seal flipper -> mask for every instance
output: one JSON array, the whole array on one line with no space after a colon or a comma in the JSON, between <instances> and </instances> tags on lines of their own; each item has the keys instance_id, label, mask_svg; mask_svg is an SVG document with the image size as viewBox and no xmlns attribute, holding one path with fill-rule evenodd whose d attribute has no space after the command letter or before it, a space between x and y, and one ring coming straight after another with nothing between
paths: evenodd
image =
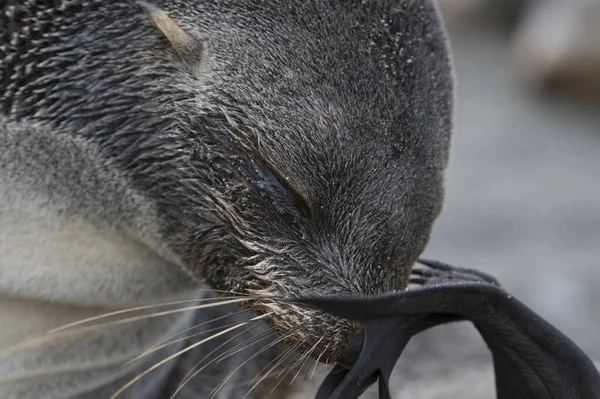
<instances>
[{"instance_id":1,"label":"seal flipper","mask_svg":"<svg viewBox=\"0 0 600 399\"><path fill-rule=\"evenodd\" d=\"M401 314L394 317L375 315L375 308L379 306L381 302L369 303L369 299L336 299L304 299L299 302L310 304L330 313L362 322L364 326L361 337L356 339L354 346L348 348L344 354L343 363L349 365L349 370L340 365L334 367L320 387L316 399L334 399L357 398L371 385L379 379L379 391L380 399L392 399L389 390L389 379L395 365L409 341L415 335L427 329L438 325L461 320L461 318L448 314L426 313ZM348 307L351 300L351 306L360 305L355 309Z\"/></svg>"},{"instance_id":2,"label":"seal flipper","mask_svg":"<svg viewBox=\"0 0 600 399\"><path fill-rule=\"evenodd\" d=\"M380 398L391 398L386 384L392 368L412 336L435 325L461 320L468 320L474 323L493 355L498 399L595 399L600 395L600 375L590 359L567 337L497 285L492 277L476 271L471 271L429 261L420 262L437 271L428 277L422 277L428 273L416 273L425 283L420 288L364 298L312 298L298 300L338 316L362 322L365 326L365 337L359 357L339 381L338 386L332 386L333 378L320 388L318 398L356 398L381 375L385 380L380 385Z\"/></svg>"},{"instance_id":3,"label":"seal flipper","mask_svg":"<svg viewBox=\"0 0 600 399\"><path fill-rule=\"evenodd\" d=\"M517 300L504 292L491 290L481 310L489 313L469 316L492 352L496 377L497 397L501 399L591 399L600 397L600 375L592 362L579 347L554 327Z\"/></svg>"},{"instance_id":4,"label":"seal flipper","mask_svg":"<svg viewBox=\"0 0 600 399\"><path fill-rule=\"evenodd\" d=\"M355 343L354 351L358 347L360 354L354 362L345 359L344 363L354 363L349 371L339 364L334 367L320 387L316 399L334 399L357 398L371 385L379 379L379 399L392 399L389 390L389 380L395 364L412 337L420 332L437 325L457 321L456 317L450 315L436 314L429 315L405 315L398 317L388 317L381 319L371 319L364 321L364 327L362 331L364 339Z\"/></svg>"},{"instance_id":5,"label":"seal flipper","mask_svg":"<svg viewBox=\"0 0 600 399\"><path fill-rule=\"evenodd\" d=\"M397 360L411 337L416 333L412 327L417 327L421 325L422 316L413 317L410 321L406 318L401 319L391 318L367 322L363 331L363 340L355 343L356 347L362 348L358 357L349 371L339 364L331 371L319 389L316 399L332 399L357 398L371 385L379 379L379 388L380 398L391 398L388 383L391 372ZM385 351L378 350L385 346Z\"/></svg>"}]
</instances>

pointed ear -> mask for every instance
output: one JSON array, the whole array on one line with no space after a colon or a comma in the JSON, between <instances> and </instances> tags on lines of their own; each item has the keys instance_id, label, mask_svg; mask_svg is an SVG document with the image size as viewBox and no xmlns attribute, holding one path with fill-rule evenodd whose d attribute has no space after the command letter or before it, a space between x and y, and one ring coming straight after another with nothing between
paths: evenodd
<instances>
[{"instance_id":1,"label":"pointed ear","mask_svg":"<svg viewBox=\"0 0 600 399\"><path fill-rule=\"evenodd\" d=\"M155 26L169 42L173 49L185 64L192 66L197 65L201 60L202 51L204 47L202 39L192 35L181 28L168 14L151 3L139 1L140 6L144 9L150 20Z\"/></svg>"}]
</instances>

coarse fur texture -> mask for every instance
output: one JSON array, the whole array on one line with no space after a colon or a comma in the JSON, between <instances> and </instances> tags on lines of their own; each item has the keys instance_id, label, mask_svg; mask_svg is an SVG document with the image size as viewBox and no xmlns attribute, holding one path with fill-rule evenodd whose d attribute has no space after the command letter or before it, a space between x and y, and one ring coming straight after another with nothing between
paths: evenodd
<instances>
[{"instance_id":1,"label":"coarse fur texture","mask_svg":"<svg viewBox=\"0 0 600 399\"><path fill-rule=\"evenodd\" d=\"M122 325L113 325L49 339L14 351L12 347L68 323L129 306L179 299L207 297L179 267L167 250L161 252L159 243L153 242L151 226L145 224L156 215L142 197L122 184L123 180L114 169L95 162L99 157L93 146L73 136L46 129L35 123L7 123L0 116L0 188L0 319L6 326L0 334L0 399L53 398L107 398L135 375L195 341L194 339L177 342L140 362L123 365L150 347L196 324L205 323L206 331L237 322L246 322L248 317L230 306L196 313L188 312ZM175 364L168 364L155 372L121 398L162 398L176 389L182 378L197 361L224 341L214 340L211 347L195 349ZM239 365L240 357L234 357L219 364L218 368L210 367L183 390L179 397L205 397L228 372ZM236 386L252 377L275 356L275 349L266 352L249 367L241 369L216 398L222 399L245 394L245 389ZM231 346L244 342L249 332L232 341ZM267 327L259 325L252 330L255 334ZM212 320L228 313L233 314L221 320ZM80 188L75 196L71 190L74 185ZM257 390L256 398L264 397L262 390Z\"/></svg>"},{"instance_id":2,"label":"coarse fur texture","mask_svg":"<svg viewBox=\"0 0 600 399\"><path fill-rule=\"evenodd\" d=\"M32 214L47 208L47 198L59 199L53 217L63 222L79 218L97 232L129 239L138 259L123 278L113 261L70 260L87 266L79 276L76 268L67 276L57 268L45 267L18 274L8 261L2 269L3 292L46 300L121 306L192 292L195 284L205 284L213 288L262 296L370 294L405 288L412 264L426 245L431 227L441 208L452 124L453 82L445 35L433 1L349 0L259 0L156 1L151 8L127 0L4 1L0 3L0 114L4 114L3 134L24 136L3 157L3 180L11 181L23 198L47 194ZM317 345L316 353L326 350L322 360L336 361L357 326L310 310L266 299L252 304L255 312L280 314L271 323L281 331L300 326L287 340L305 351ZM40 138L41 154L59 143L48 166L32 149ZM160 10L177 25L158 25L151 10ZM56 285L47 285L47 278L27 280L41 270L50 270ZM99 247L125 265L130 255L116 256L112 247ZM6 228L2 247L15 247ZM140 256L143 252L157 263L155 270ZM95 247L97 239L92 240L79 248ZM48 244L46 255L59 250ZM73 163L70 148L79 154ZM74 234L83 227L71 224ZM16 214L10 206L4 215ZM3 276L22 275L9 281Z\"/></svg>"}]
</instances>

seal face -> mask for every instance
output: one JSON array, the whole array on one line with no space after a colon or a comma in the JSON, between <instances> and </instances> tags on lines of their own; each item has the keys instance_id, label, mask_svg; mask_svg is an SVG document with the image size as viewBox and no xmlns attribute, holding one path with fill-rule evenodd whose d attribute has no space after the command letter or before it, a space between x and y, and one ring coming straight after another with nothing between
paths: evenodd
<instances>
[{"instance_id":1,"label":"seal face","mask_svg":"<svg viewBox=\"0 0 600 399\"><path fill-rule=\"evenodd\" d=\"M446 40L437 11L431 1L305 1L293 0L161 1L144 13L138 5L123 1L92 0L51 2L30 1L18 6L0 1L5 15L1 25L0 111L12 119L42 122L98 145L107 164L117 168L158 208L161 237L191 275L214 288L274 297L373 294L406 287L411 266L426 244L434 220L440 212L451 130L453 84ZM321 313L266 298L253 304L257 311L279 313L275 326L305 348L316 347L323 360L337 360L355 330L351 324Z\"/></svg>"}]
</instances>

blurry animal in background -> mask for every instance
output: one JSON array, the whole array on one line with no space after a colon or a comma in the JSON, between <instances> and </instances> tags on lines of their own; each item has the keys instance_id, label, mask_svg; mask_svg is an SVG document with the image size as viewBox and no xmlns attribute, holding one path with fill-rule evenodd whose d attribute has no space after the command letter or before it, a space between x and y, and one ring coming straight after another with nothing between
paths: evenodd
<instances>
[{"instance_id":1,"label":"blurry animal in background","mask_svg":"<svg viewBox=\"0 0 600 399\"><path fill-rule=\"evenodd\" d=\"M459 29L489 26L502 26L508 30L513 49L515 75L537 89L576 100L600 100L600 0L512 0L508 1L488 0L439 0L441 8L449 25Z\"/></svg>"}]
</instances>

